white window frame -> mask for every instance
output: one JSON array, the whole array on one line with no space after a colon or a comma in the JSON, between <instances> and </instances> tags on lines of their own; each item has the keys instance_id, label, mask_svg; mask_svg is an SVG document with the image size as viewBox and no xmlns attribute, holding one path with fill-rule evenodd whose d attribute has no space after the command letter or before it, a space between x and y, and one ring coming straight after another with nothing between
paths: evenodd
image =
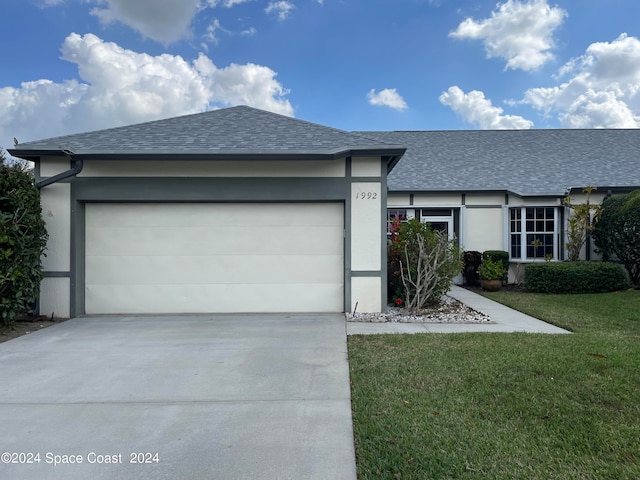
<instances>
[{"instance_id":1,"label":"white window frame","mask_svg":"<svg viewBox=\"0 0 640 480\"><path fill-rule=\"evenodd\" d=\"M389 213L392 211L398 211L402 210L406 211L406 217L404 221L407 221L411 219L415 218L415 210L414 208L400 207L393 206L391 207L387 207L387 236L391 235L390 230L390 220Z\"/></svg>"},{"instance_id":2,"label":"white window frame","mask_svg":"<svg viewBox=\"0 0 640 480\"><path fill-rule=\"evenodd\" d=\"M397 206L395 205L387 207L387 232L389 232L389 211L406 210L406 221L416 218L416 212L420 212L420 221L423 223L432 223L436 222L448 224L448 234L450 239L455 238L454 223L455 210L459 209L461 217L460 224L461 234L462 232L463 224L462 220L463 216L464 206L459 205L449 206L440 206L442 205L431 206L427 205L421 206L414 205L410 206ZM450 210L450 215L442 216L422 216L420 211L425 210Z\"/></svg>"},{"instance_id":3,"label":"white window frame","mask_svg":"<svg viewBox=\"0 0 640 480\"><path fill-rule=\"evenodd\" d=\"M541 262L548 261L543 257L527 257L527 235L537 233L527 231L526 226L527 219L526 214L527 209L545 208L552 208L554 212L553 225L553 232L546 231L542 234L552 234L553 242L553 255L551 259L553 261L559 260L560 242L560 208L556 205L522 205L520 206L508 206L506 222L507 226L507 250L510 256L510 261L515 262ZM511 212L514 210L520 210L520 251L521 257L512 257L512 236L519 232L512 233L511 226Z\"/></svg>"},{"instance_id":4,"label":"white window frame","mask_svg":"<svg viewBox=\"0 0 640 480\"><path fill-rule=\"evenodd\" d=\"M449 239L454 239L454 222L453 209L450 210L450 215L446 216L424 216L420 215L420 223L447 223L447 231ZM448 210L450 209L442 209L444 210Z\"/></svg>"}]
</instances>

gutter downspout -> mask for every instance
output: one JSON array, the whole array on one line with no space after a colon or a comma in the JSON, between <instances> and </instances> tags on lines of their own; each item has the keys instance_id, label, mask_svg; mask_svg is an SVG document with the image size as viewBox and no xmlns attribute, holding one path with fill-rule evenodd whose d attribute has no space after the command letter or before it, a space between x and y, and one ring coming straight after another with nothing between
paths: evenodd
<instances>
[{"instance_id":1,"label":"gutter downspout","mask_svg":"<svg viewBox=\"0 0 640 480\"><path fill-rule=\"evenodd\" d=\"M81 172L83 168L83 159L77 159L72 157L73 153L69 150L62 150L62 153L71 161L73 165L71 169L67 171L63 172L52 177L47 178L36 183L36 186L39 190L44 187L49 185L71 177L75 176Z\"/></svg>"}]
</instances>

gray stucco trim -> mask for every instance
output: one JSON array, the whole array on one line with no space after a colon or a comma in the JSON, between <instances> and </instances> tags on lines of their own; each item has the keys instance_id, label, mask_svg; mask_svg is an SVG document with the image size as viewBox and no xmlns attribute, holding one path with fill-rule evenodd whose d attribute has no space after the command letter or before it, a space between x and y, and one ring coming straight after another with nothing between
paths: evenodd
<instances>
[{"instance_id":1,"label":"gray stucco trim","mask_svg":"<svg viewBox=\"0 0 640 480\"><path fill-rule=\"evenodd\" d=\"M41 168L39 158L31 160L34 162L34 177L37 183L41 178Z\"/></svg>"},{"instance_id":2,"label":"gray stucco trim","mask_svg":"<svg viewBox=\"0 0 640 480\"><path fill-rule=\"evenodd\" d=\"M352 220L352 201L351 194L352 188L351 183L352 163L352 159L349 155L345 160L345 179L348 183L347 190L344 200L344 287L344 312L350 311L352 294L351 281L352 275L351 268Z\"/></svg>"},{"instance_id":3,"label":"gray stucco trim","mask_svg":"<svg viewBox=\"0 0 640 480\"><path fill-rule=\"evenodd\" d=\"M42 274L43 278L67 278L71 277L71 272L69 271L43 271Z\"/></svg>"},{"instance_id":4,"label":"gray stucco trim","mask_svg":"<svg viewBox=\"0 0 640 480\"><path fill-rule=\"evenodd\" d=\"M186 177L174 178L168 177L142 178L115 178L111 177L91 178L76 178L74 182L75 200L93 202L243 202L332 201L343 200L349 196L349 180L341 178L238 178L202 177L196 178Z\"/></svg>"},{"instance_id":5,"label":"gray stucco trim","mask_svg":"<svg viewBox=\"0 0 640 480\"><path fill-rule=\"evenodd\" d=\"M351 270L351 276L354 277L376 277L376 278L381 276L381 272L377 271L355 271Z\"/></svg>"},{"instance_id":6,"label":"gray stucco trim","mask_svg":"<svg viewBox=\"0 0 640 480\"><path fill-rule=\"evenodd\" d=\"M351 215L351 186L352 164L352 156L345 156L345 179L349 184L349 191L345 198L344 217L344 311L346 312L350 311L352 292L350 278L351 280L351 249L352 235L351 224L352 226Z\"/></svg>"},{"instance_id":7,"label":"gray stucco trim","mask_svg":"<svg viewBox=\"0 0 640 480\"><path fill-rule=\"evenodd\" d=\"M374 176L370 177L351 177L351 181L355 183L371 183L371 182L375 183L382 182L383 177L379 176Z\"/></svg>"},{"instance_id":8,"label":"gray stucco trim","mask_svg":"<svg viewBox=\"0 0 640 480\"><path fill-rule=\"evenodd\" d=\"M71 246L70 263L72 275L70 282L70 316L74 317L85 312L85 300L84 296L85 274L85 204L77 201L76 194L76 181L71 183L71 228L70 232Z\"/></svg>"},{"instance_id":9,"label":"gray stucco trim","mask_svg":"<svg viewBox=\"0 0 640 480\"><path fill-rule=\"evenodd\" d=\"M464 206L468 209L502 209L504 205L498 205L492 204L494 205L466 205Z\"/></svg>"},{"instance_id":10,"label":"gray stucco trim","mask_svg":"<svg viewBox=\"0 0 640 480\"><path fill-rule=\"evenodd\" d=\"M380 273L381 283L381 312L385 312L387 308L387 257L387 210L388 206L387 177L383 176L381 179L381 230L381 269Z\"/></svg>"},{"instance_id":11,"label":"gray stucco trim","mask_svg":"<svg viewBox=\"0 0 640 480\"><path fill-rule=\"evenodd\" d=\"M85 177L73 179L71 185L71 232L70 313L72 317L85 314L85 203L177 203L306 203L338 202L344 205L344 311L349 311L351 303L351 277L362 276L351 270L351 190L352 178L261 178L249 177L241 178L201 177L197 178L185 177L175 178L167 177L139 178L123 177L104 177L98 178ZM386 304L386 184L382 178L367 178L368 181L381 182L383 214L381 225L384 233L381 271L372 273L364 272L364 276L381 277L384 288L382 309Z\"/></svg>"}]
</instances>

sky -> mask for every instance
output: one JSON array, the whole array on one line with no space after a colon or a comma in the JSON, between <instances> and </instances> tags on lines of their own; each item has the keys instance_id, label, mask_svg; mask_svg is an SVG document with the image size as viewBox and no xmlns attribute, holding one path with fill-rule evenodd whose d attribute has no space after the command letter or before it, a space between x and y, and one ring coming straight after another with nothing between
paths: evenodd
<instances>
[{"instance_id":1,"label":"sky","mask_svg":"<svg viewBox=\"0 0 640 480\"><path fill-rule=\"evenodd\" d=\"M505 0L311 0L0 0L0 16L3 20L0 48L0 147L11 148L15 137L21 142L154 120L243 104L345 130L430 130L564 128L640 128L640 3L636 0Z\"/></svg>"}]
</instances>

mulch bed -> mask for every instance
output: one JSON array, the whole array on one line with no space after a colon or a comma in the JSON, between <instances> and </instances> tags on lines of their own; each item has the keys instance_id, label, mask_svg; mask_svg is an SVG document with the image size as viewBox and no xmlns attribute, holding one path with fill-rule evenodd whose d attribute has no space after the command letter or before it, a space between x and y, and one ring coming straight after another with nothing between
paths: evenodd
<instances>
[{"instance_id":1,"label":"mulch bed","mask_svg":"<svg viewBox=\"0 0 640 480\"><path fill-rule=\"evenodd\" d=\"M0 326L0 343L17 338L62 322L66 319L53 319L42 316L23 316L18 318L14 324L10 326Z\"/></svg>"}]
</instances>

